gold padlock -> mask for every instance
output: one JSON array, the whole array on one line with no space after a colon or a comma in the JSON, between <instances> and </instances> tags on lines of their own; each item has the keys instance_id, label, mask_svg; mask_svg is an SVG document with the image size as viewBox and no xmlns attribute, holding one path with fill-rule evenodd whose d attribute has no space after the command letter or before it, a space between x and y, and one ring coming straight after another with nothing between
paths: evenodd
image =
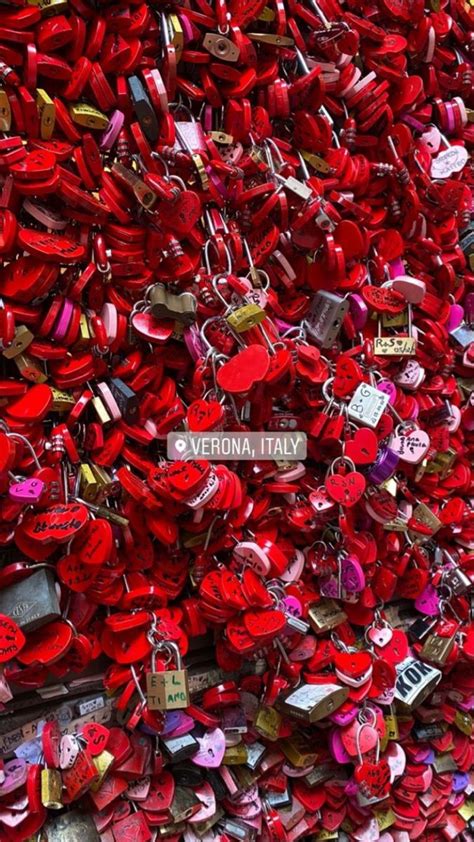
<instances>
[{"instance_id":1,"label":"gold padlock","mask_svg":"<svg viewBox=\"0 0 474 842\"><path fill-rule=\"evenodd\" d=\"M92 399L91 403L97 415L99 421L101 425L106 425L110 423L112 419L107 410L104 403L100 397L96 396Z\"/></svg>"},{"instance_id":2,"label":"gold padlock","mask_svg":"<svg viewBox=\"0 0 474 842\"><path fill-rule=\"evenodd\" d=\"M286 738L282 740L279 746L292 765L297 768L306 768L315 764L317 759L317 755L309 744L307 738L302 734L297 732L290 738Z\"/></svg>"},{"instance_id":3,"label":"gold padlock","mask_svg":"<svg viewBox=\"0 0 474 842\"><path fill-rule=\"evenodd\" d=\"M92 129L103 130L107 128L110 119L103 112L91 105L86 103L77 103L74 105L69 106L69 112L73 121L79 125Z\"/></svg>"},{"instance_id":4,"label":"gold padlock","mask_svg":"<svg viewBox=\"0 0 474 842\"><path fill-rule=\"evenodd\" d=\"M61 800L62 796L62 780L60 772L54 769L45 768L41 770L41 800L44 807L49 809L58 810L64 806Z\"/></svg>"},{"instance_id":5,"label":"gold padlock","mask_svg":"<svg viewBox=\"0 0 474 842\"><path fill-rule=\"evenodd\" d=\"M36 94L36 101L40 119L40 135L43 140L49 140L53 134L55 123L55 117L56 111L54 103L44 89L37 89Z\"/></svg>"},{"instance_id":6,"label":"gold padlock","mask_svg":"<svg viewBox=\"0 0 474 842\"><path fill-rule=\"evenodd\" d=\"M14 361L22 377L34 383L43 383L47 381L47 376L39 366L36 360L25 354L20 354L14 357Z\"/></svg>"},{"instance_id":7,"label":"gold padlock","mask_svg":"<svg viewBox=\"0 0 474 842\"><path fill-rule=\"evenodd\" d=\"M445 637L433 633L428 636L420 653L421 658L439 666L445 665L452 650L455 643L455 636Z\"/></svg>"},{"instance_id":8,"label":"gold padlock","mask_svg":"<svg viewBox=\"0 0 474 842\"><path fill-rule=\"evenodd\" d=\"M347 615L333 599L325 598L310 606L308 614L308 620L313 630L316 634L324 633L338 626L347 619Z\"/></svg>"},{"instance_id":9,"label":"gold padlock","mask_svg":"<svg viewBox=\"0 0 474 842\"><path fill-rule=\"evenodd\" d=\"M6 91L2 88L0 88L0 131L4 131L6 132L10 131L11 125L11 109L10 102L7 95Z\"/></svg>"},{"instance_id":10,"label":"gold padlock","mask_svg":"<svg viewBox=\"0 0 474 842\"><path fill-rule=\"evenodd\" d=\"M92 757L92 761L99 775L99 779L90 786L91 791L97 792L101 786L107 774L114 762L116 757L107 750L103 750L99 755Z\"/></svg>"},{"instance_id":11,"label":"gold padlock","mask_svg":"<svg viewBox=\"0 0 474 842\"><path fill-rule=\"evenodd\" d=\"M155 647L152 654L151 672L146 674L146 689L147 705L150 710L174 710L183 709L189 706L190 700L187 669L183 669L181 656L178 646L169 640ZM177 668L161 672L155 672L156 656L157 651L166 651L174 656Z\"/></svg>"},{"instance_id":12,"label":"gold padlock","mask_svg":"<svg viewBox=\"0 0 474 842\"><path fill-rule=\"evenodd\" d=\"M238 333L241 333L251 329L262 322L266 317L265 311L255 303L250 303L239 308L228 315L226 319L231 328Z\"/></svg>"},{"instance_id":13,"label":"gold padlock","mask_svg":"<svg viewBox=\"0 0 474 842\"><path fill-rule=\"evenodd\" d=\"M278 739L282 718L278 711L274 708L262 705L258 708L253 725L254 725L255 730L268 740L275 741Z\"/></svg>"},{"instance_id":14,"label":"gold padlock","mask_svg":"<svg viewBox=\"0 0 474 842\"><path fill-rule=\"evenodd\" d=\"M30 330L24 325L19 325L16 329L14 337L10 345L1 352L6 359L12 359L22 354L27 349L34 339L34 336Z\"/></svg>"},{"instance_id":15,"label":"gold padlock","mask_svg":"<svg viewBox=\"0 0 474 842\"><path fill-rule=\"evenodd\" d=\"M235 745L227 747L224 754L223 760L223 764L228 766L239 765L246 763L248 755L247 746L242 742Z\"/></svg>"},{"instance_id":16,"label":"gold padlock","mask_svg":"<svg viewBox=\"0 0 474 842\"><path fill-rule=\"evenodd\" d=\"M87 463L82 463L79 468L79 491L81 498L88 502L93 502L96 500L99 489L99 485L91 467Z\"/></svg>"},{"instance_id":17,"label":"gold padlock","mask_svg":"<svg viewBox=\"0 0 474 842\"><path fill-rule=\"evenodd\" d=\"M59 413L64 412L69 412L75 405L74 397L70 394L54 387L51 387L52 396L53 396L52 410Z\"/></svg>"}]
</instances>

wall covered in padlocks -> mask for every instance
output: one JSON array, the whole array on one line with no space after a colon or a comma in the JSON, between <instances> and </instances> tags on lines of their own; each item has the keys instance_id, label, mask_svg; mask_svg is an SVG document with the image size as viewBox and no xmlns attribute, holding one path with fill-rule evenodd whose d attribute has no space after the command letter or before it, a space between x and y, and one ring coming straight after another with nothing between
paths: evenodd
<instances>
[{"instance_id":1,"label":"wall covered in padlocks","mask_svg":"<svg viewBox=\"0 0 474 842\"><path fill-rule=\"evenodd\" d=\"M324 842L474 842L474 243L473 211L474 83L474 0L0 0L0 842Z\"/></svg>"}]
</instances>

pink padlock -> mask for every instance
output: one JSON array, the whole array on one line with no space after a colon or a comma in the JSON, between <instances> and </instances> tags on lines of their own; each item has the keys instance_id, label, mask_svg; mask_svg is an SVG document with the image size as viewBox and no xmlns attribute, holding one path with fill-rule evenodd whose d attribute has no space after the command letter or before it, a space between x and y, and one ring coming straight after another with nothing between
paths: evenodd
<instances>
[{"instance_id":1,"label":"pink padlock","mask_svg":"<svg viewBox=\"0 0 474 842\"><path fill-rule=\"evenodd\" d=\"M248 565L261 575L266 576L270 570L270 562L265 552L254 542L247 541L237 544L233 551L233 555L243 564Z\"/></svg>"},{"instance_id":2,"label":"pink padlock","mask_svg":"<svg viewBox=\"0 0 474 842\"><path fill-rule=\"evenodd\" d=\"M45 488L45 483L41 480L34 478L30 478L21 481L10 486L8 492L10 499L16 502L23 503L28 503L33 505L39 501Z\"/></svg>"}]
</instances>

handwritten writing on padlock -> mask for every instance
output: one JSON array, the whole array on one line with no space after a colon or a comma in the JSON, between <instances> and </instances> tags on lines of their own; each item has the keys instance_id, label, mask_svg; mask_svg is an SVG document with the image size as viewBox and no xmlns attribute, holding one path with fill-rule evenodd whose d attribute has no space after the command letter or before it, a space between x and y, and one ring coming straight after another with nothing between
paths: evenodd
<instances>
[{"instance_id":1,"label":"handwritten writing on padlock","mask_svg":"<svg viewBox=\"0 0 474 842\"><path fill-rule=\"evenodd\" d=\"M152 671L146 675L147 687L146 693L148 709L153 710L173 710L187 708L190 702L187 671L182 668L182 659L178 647L169 641L154 649L152 656ZM155 672L156 653L163 650L174 656L177 668L161 672Z\"/></svg>"}]
</instances>

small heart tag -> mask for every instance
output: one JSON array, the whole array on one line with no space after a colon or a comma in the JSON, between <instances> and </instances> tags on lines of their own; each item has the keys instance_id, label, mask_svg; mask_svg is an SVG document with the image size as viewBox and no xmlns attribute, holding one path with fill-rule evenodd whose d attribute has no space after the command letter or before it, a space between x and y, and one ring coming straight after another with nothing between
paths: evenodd
<instances>
[{"instance_id":1,"label":"small heart tag","mask_svg":"<svg viewBox=\"0 0 474 842\"><path fill-rule=\"evenodd\" d=\"M328 493L335 502L347 507L351 507L357 503L364 493L366 486L366 482L364 476L358 472L352 471L345 475L335 474L326 478L325 483Z\"/></svg>"},{"instance_id":2,"label":"small heart tag","mask_svg":"<svg viewBox=\"0 0 474 842\"><path fill-rule=\"evenodd\" d=\"M401 432L395 435L390 441L390 449L394 451L402 460L410 464L418 464L422 461L430 446L430 436L423 430L417 429L410 432Z\"/></svg>"},{"instance_id":3,"label":"small heart tag","mask_svg":"<svg viewBox=\"0 0 474 842\"><path fill-rule=\"evenodd\" d=\"M223 732L220 728L216 728L208 731L201 737L196 737L199 744L199 750L191 759L194 764L206 768L217 768L221 765L224 755L226 747L225 742L225 736Z\"/></svg>"},{"instance_id":4,"label":"small heart tag","mask_svg":"<svg viewBox=\"0 0 474 842\"><path fill-rule=\"evenodd\" d=\"M131 324L140 337L151 343L162 344L166 342L171 336L174 330L174 321L168 320L158 320L149 312L136 312L131 319Z\"/></svg>"},{"instance_id":5,"label":"small heart tag","mask_svg":"<svg viewBox=\"0 0 474 842\"><path fill-rule=\"evenodd\" d=\"M359 753L364 755L376 747L379 737L376 729L368 725L361 726L357 719L352 722L352 723L341 730L341 737L343 745L350 756L354 757Z\"/></svg>"},{"instance_id":6,"label":"small heart tag","mask_svg":"<svg viewBox=\"0 0 474 842\"><path fill-rule=\"evenodd\" d=\"M365 585L365 576L360 563L355 556L350 555L345 557L341 561L341 584L346 591L353 593L360 593L363 589Z\"/></svg>"},{"instance_id":7,"label":"small heart tag","mask_svg":"<svg viewBox=\"0 0 474 842\"><path fill-rule=\"evenodd\" d=\"M360 428L355 433L353 438L345 443L344 448L344 455L351 459L357 465L365 465L373 463L376 458L378 450L378 440L374 431L368 428Z\"/></svg>"},{"instance_id":8,"label":"small heart tag","mask_svg":"<svg viewBox=\"0 0 474 842\"><path fill-rule=\"evenodd\" d=\"M244 624L251 637L257 640L275 635L282 631L286 624L286 619L283 611L263 609L261 610L252 610L246 611L244 615Z\"/></svg>"},{"instance_id":9,"label":"small heart tag","mask_svg":"<svg viewBox=\"0 0 474 842\"><path fill-rule=\"evenodd\" d=\"M375 312L384 313L395 315L400 313L406 308L406 300L402 294L394 290L387 287L377 287L368 285L363 288L362 294L365 301Z\"/></svg>"},{"instance_id":10,"label":"small heart tag","mask_svg":"<svg viewBox=\"0 0 474 842\"><path fill-rule=\"evenodd\" d=\"M363 373L361 368L353 358L341 355L336 364L335 375L333 383L333 391L335 396L342 398L351 395L359 384L363 379Z\"/></svg>"},{"instance_id":11,"label":"small heart tag","mask_svg":"<svg viewBox=\"0 0 474 842\"><path fill-rule=\"evenodd\" d=\"M378 646L382 648L388 644L392 638L393 633L391 628L387 626L385 627L371 627L368 632L368 637L371 642Z\"/></svg>"},{"instance_id":12,"label":"small heart tag","mask_svg":"<svg viewBox=\"0 0 474 842\"><path fill-rule=\"evenodd\" d=\"M208 401L200 399L191 403L188 409L187 418L190 431L197 432L203 432L216 429L222 422L224 415L224 410L221 404L216 401Z\"/></svg>"}]
</instances>

